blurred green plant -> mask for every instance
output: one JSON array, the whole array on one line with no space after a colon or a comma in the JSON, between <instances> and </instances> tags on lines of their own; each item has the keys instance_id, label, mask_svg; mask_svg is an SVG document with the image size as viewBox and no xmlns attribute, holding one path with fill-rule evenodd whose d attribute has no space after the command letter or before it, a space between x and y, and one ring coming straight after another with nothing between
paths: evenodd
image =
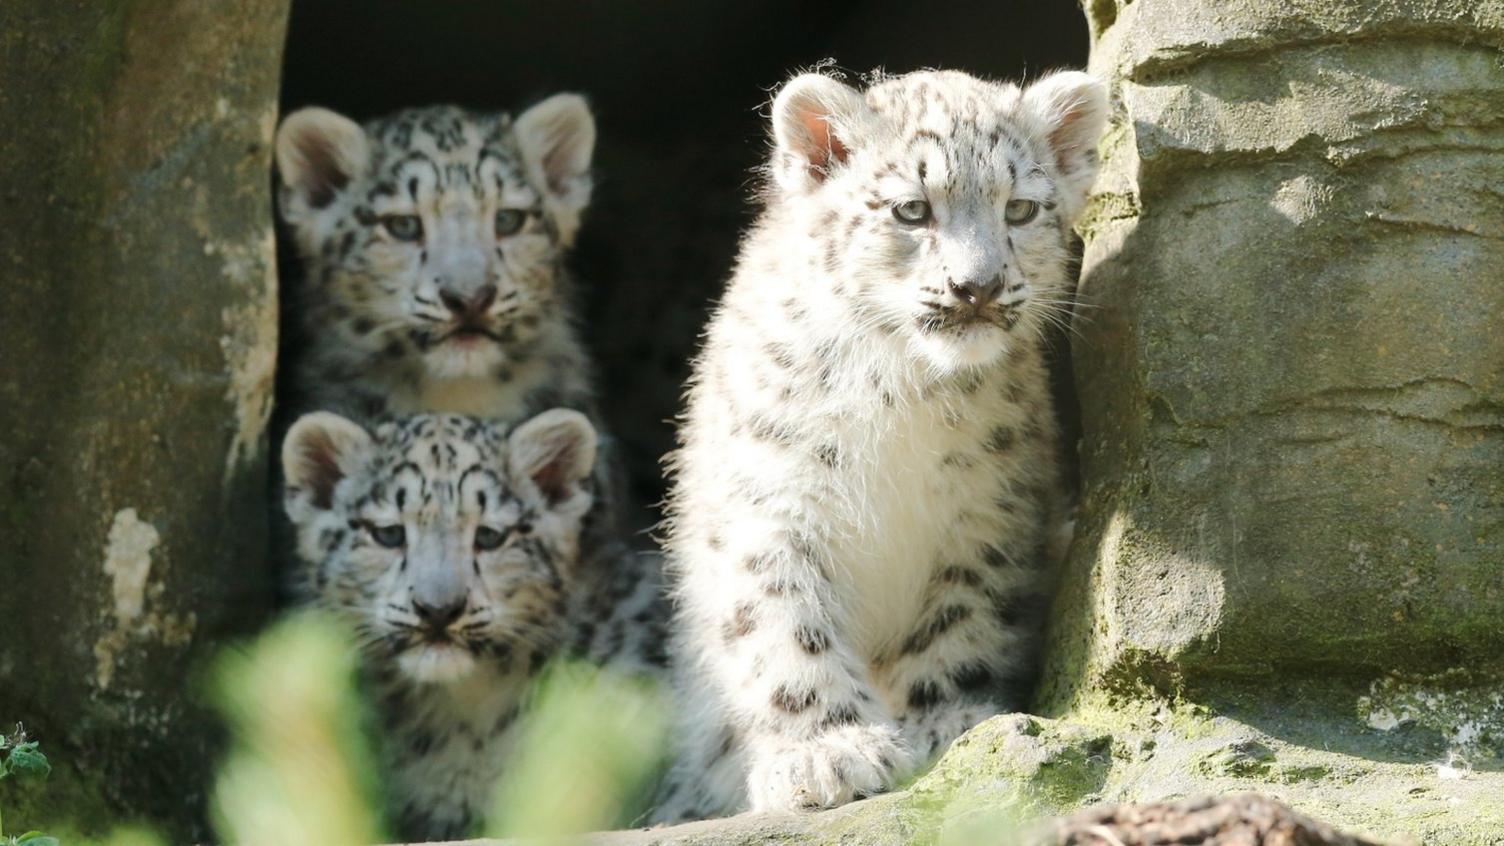
<instances>
[{"instance_id":1,"label":"blurred green plant","mask_svg":"<svg viewBox=\"0 0 1504 846\"><path fill-rule=\"evenodd\" d=\"M288 615L250 643L221 655L210 676L212 697L231 730L232 743L213 790L211 815L219 840L228 846L366 846L386 842L381 769L368 731L370 708L359 691L356 649L348 632L337 622L314 613ZM520 733L485 827L485 835L556 846L581 842L586 833L638 824L648 808L669 748L666 696L652 683L630 679L583 664L558 662L545 670L528 697L519 725ZM942 846L1017 846L1030 814L1027 802L990 800L981 804L952 802L951 791L930 786L921 791L928 809L918 839ZM11 736L0 735L0 780L16 775L45 777L51 766L19 725ZM163 841L149 830L122 827L103 842L103 846L162 846ZM59 846L59 837L29 832L13 837L0 836L0 846Z\"/></svg>"},{"instance_id":2,"label":"blurred green plant","mask_svg":"<svg viewBox=\"0 0 1504 846\"><path fill-rule=\"evenodd\" d=\"M232 748L219 773L212 800L213 823L222 843L244 846L362 846L382 842L387 833L380 801L382 773L365 732L368 710L357 685L357 654L348 633L334 621L311 614L296 614L276 624L254 642L221 658L213 674L213 695L232 732ZM558 664L547 669L530 695L520 722L520 735L486 830L493 834L558 843L587 832L627 824L645 810L662 763L666 732L665 705L654 687L576 664Z\"/></svg>"},{"instance_id":3,"label":"blurred green plant","mask_svg":"<svg viewBox=\"0 0 1504 846\"><path fill-rule=\"evenodd\" d=\"M488 827L489 836L519 838L542 843L568 843L587 832L629 826L646 812L664 762L667 743L666 701L655 685L605 672L583 664L562 663L549 668L540 680L525 715L514 761L501 780Z\"/></svg>"},{"instance_id":4,"label":"blurred green plant","mask_svg":"<svg viewBox=\"0 0 1504 846\"><path fill-rule=\"evenodd\" d=\"M46 757L40 750L38 742L28 738L23 726L18 723L13 733L8 736L0 734L0 781L16 776L38 777L45 778L51 771L51 766ZM37 831L30 831L14 836L4 836L3 815L0 815L0 844L11 846L58 846L59 842L56 838Z\"/></svg>"},{"instance_id":5,"label":"blurred green plant","mask_svg":"<svg viewBox=\"0 0 1504 846\"><path fill-rule=\"evenodd\" d=\"M356 691L356 651L345 631L330 620L310 614L296 614L276 623L244 651L233 651L220 658L213 677L214 698L232 731L232 747L215 784L210 814L222 842L239 846L362 846L383 841L377 789L378 772L363 733L365 707Z\"/></svg>"}]
</instances>

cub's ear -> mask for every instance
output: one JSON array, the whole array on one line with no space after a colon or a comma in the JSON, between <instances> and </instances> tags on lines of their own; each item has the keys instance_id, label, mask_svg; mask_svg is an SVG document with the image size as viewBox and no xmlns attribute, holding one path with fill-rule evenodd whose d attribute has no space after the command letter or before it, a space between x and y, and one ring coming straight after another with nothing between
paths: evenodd
<instances>
[{"instance_id":1,"label":"cub's ear","mask_svg":"<svg viewBox=\"0 0 1504 846\"><path fill-rule=\"evenodd\" d=\"M772 129L776 150L774 168L775 179L784 190L794 192L809 190L823 182L847 161L849 155L861 142L874 115L859 91L839 81L817 73L806 73L796 77L784 85L775 97L772 109Z\"/></svg>"},{"instance_id":2,"label":"cub's ear","mask_svg":"<svg viewBox=\"0 0 1504 846\"><path fill-rule=\"evenodd\" d=\"M589 170L596 138L596 128L594 118L584 98L577 94L565 93L555 95L531 107L519 116L514 125L515 136L530 180L544 192L545 203L558 225L561 240L567 245L572 243L578 228L580 215L589 202L592 185Z\"/></svg>"},{"instance_id":3,"label":"cub's ear","mask_svg":"<svg viewBox=\"0 0 1504 846\"><path fill-rule=\"evenodd\" d=\"M285 483L285 507L295 523L308 516L309 510L326 511L332 507L334 489L340 481L356 471L369 454L373 441L367 431L348 419L328 412L315 412L300 417L290 429L283 444L281 457Z\"/></svg>"},{"instance_id":4,"label":"cub's ear","mask_svg":"<svg viewBox=\"0 0 1504 846\"><path fill-rule=\"evenodd\" d=\"M1066 70L1046 76L1026 89L1023 94L1023 105L1039 123L1054 156L1057 169L1064 181L1062 188L1071 204L1078 208L1083 204L1097 173L1098 162L1096 148L1109 114L1107 91L1101 81L1085 73Z\"/></svg>"},{"instance_id":5,"label":"cub's ear","mask_svg":"<svg viewBox=\"0 0 1504 846\"><path fill-rule=\"evenodd\" d=\"M535 485L550 505L558 505L580 492L579 484L591 474L595 459L597 443L596 431L584 415L576 411L564 409L552 409L536 416L518 427L509 437L509 467L513 483L519 485Z\"/></svg>"},{"instance_id":6,"label":"cub's ear","mask_svg":"<svg viewBox=\"0 0 1504 846\"><path fill-rule=\"evenodd\" d=\"M275 148L277 167L283 184L287 189L283 206L283 215L293 220L301 213L326 207L368 165L370 152L367 136L359 125L345 117L327 109L312 107L296 111L284 118L277 132Z\"/></svg>"}]
</instances>

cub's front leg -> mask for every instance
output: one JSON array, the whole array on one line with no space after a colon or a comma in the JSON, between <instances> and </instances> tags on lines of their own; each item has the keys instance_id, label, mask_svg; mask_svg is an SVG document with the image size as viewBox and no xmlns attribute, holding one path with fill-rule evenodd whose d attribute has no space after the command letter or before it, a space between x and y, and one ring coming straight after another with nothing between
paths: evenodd
<instances>
[{"instance_id":1,"label":"cub's front leg","mask_svg":"<svg viewBox=\"0 0 1504 846\"><path fill-rule=\"evenodd\" d=\"M740 545L715 540L721 549L708 548L685 580L687 606L696 625L699 665L712 677L745 751L748 768L744 806L762 812L832 807L888 788L910 768L911 758L893 718L872 692L864 664L843 638L819 548L777 524L758 521L759 526L741 525L738 535L762 540Z\"/></svg>"},{"instance_id":2,"label":"cub's front leg","mask_svg":"<svg viewBox=\"0 0 1504 846\"><path fill-rule=\"evenodd\" d=\"M1046 564L1036 532L1023 532L1011 542L987 542L953 553L953 561L933 573L919 617L907 636L877 661L876 680L897 704L896 714L904 739L921 765L944 752L953 740L981 721L1019 703L1032 668L1035 635L1045 608L1039 571Z\"/></svg>"}]
</instances>

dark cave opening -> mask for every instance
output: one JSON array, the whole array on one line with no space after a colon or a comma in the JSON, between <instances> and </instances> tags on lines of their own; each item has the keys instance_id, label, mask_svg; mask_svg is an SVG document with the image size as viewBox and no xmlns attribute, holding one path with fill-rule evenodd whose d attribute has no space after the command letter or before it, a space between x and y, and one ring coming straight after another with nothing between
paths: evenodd
<instances>
[{"instance_id":1,"label":"dark cave opening","mask_svg":"<svg viewBox=\"0 0 1504 846\"><path fill-rule=\"evenodd\" d=\"M449 102L480 110L517 110L556 91L573 90L588 96L598 123L594 198L571 263L580 285L586 339L596 360L604 416L621 442L639 502L658 502L665 489L658 461L673 445L672 421L702 326L730 271L740 232L753 219L753 172L766 152L764 110L772 89L794 71L830 59L856 76L880 67L890 73L937 66L1000 79L1030 78L1052 68L1085 65L1089 43L1085 16L1070 0L961 0L929 5L883 0L705 2L681 0L629 5L613 0L568 0L547 4L456 2L423 4L394 0L355 3L305 0L292 4L281 97L282 111L320 104L361 121L407 106ZM1056 344L1055 382L1068 445L1080 432L1069 377L1068 351L1062 340ZM283 279L296 280L288 265L289 245L282 243Z\"/></svg>"}]
</instances>

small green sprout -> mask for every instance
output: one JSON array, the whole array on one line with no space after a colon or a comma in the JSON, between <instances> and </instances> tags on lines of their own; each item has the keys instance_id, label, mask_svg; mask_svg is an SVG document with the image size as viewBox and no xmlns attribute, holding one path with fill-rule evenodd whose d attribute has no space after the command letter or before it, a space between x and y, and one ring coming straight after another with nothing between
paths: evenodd
<instances>
[{"instance_id":1,"label":"small green sprout","mask_svg":"<svg viewBox=\"0 0 1504 846\"><path fill-rule=\"evenodd\" d=\"M13 776L46 777L51 771L51 767L45 755L41 752L37 741L29 740L23 726L18 723L14 732L8 736L0 734L0 781ZM5 837L3 830L3 818L0 818L0 843L4 846L59 846L59 841L55 838L38 831L31 831L15 836Z\"/></svg>"}]
</instances>

